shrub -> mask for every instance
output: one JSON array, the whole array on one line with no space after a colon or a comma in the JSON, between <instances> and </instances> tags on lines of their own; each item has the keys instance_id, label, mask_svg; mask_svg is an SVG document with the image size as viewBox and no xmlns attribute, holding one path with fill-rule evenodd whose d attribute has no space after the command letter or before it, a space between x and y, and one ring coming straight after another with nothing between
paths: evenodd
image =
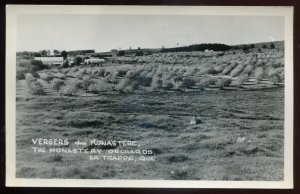
<instances>
[{"instance_id":1,"label":"shrub","mask_svg":"<svg viewBox=\"0 0 300 194\"><path fill-rule=\"evenodd\" d=\"M225 66L227 65L225 64L226 65L221 65L214 67L214 71L217 72L215 74L219 73L223 71Z\"/></svg>"},{"instance_id":2,"label":"shrub","mask_svg":"<svg viewBox=\"0 0 300 194\"><path fill-rule=\"evenodd\" d=\"M95 83L92 78L88 77L90 78L86 78L81 82L80 87L81 85L80 89L81 88L84 90L88 90L89 86L94 84Z\"/></svg>"},{"instance_id":3,"label":"shrub","mask_svg":"<svg viewBox=\"0 0 300 194\"><path fill-rule=\"evenodd\" d=\"M244 65L242 64L240 64L234 68L230 73L231 74L229 75L234 77L240 73L243 69Z\"/></svg>"},{"instance_id":4,"label":"shrub","mask_svg":"<svg viewBox=\"0 0 300 194\"><path fill-rule=\"evenodd\" d=\"M214 85L217 81L217 79L213 77L207 76L203 76L200 80L200 86L205 87L206 87L210 85Z\"/></svg>"},{"instance_id":5,"label":"shrub","mask_svg":"<svg viewBox=\"0 0 300 194\"><path fill-rule=\"evenodd\" d=\"M183 79L182 84L183 87L190 88L193 86L195 86L196 82L194 79L190 78L187 78L187 77Z\"/></svg>"},{"instance_id":6,"label":"shrub","mask_svg":"<svg viewBox=\"0 0 300 194\"><path fill-rule=\"evenodd\" d=\"M59 91L64 84L64 81L63 81L59 79L56 79L56 78L52 80L52 88L55 90Z\"/></svg>"},{"instance_id":7,"label":"shrub","mask_svg":"<svg viewBox=\"0 0 300 194\"><path fill-rule=\"evenodd\" d=\"M262 79L263 75L264 72L262 67L257 67L254 72L254 76L257 81L260 81Z\"/></svg>"},{"instance_id":8,"label":"shrub","mask_svg":"<svg viewBox=\"0 0 300 194\"><path fill-rule=\"evenodd\" d=\"M243 71L242 73L245 74L249 74L253 71L254 67L253 65L247 65Z\"/></svg>"},{"instance_id":9,"label":"shrub","mask_svg":"<svg viewBox=\"0 0 300 194\"><path fill-rule=\"evenodd\" d=\"M32 74L28 74L26 77L26 82L28 86L30 93L34 95L41 95L45 94L45 92L42 87L42 86L36 79Z\"/></svg>"},{"instance_id":10,"label":"shrub","mask_svg":"<svg viewBox=\"0 0 300 194\"><path fill-rule=\"evenodd\" d=\"M27 69L30 65L30 60L22 59L18 60L17 61L17 66L22 67L26 67Z\"/></svg>"},{"instance_id":11,"label":"shrub","mask_svg":"<svg viewBox=\"0 0 300 194\"><path fill-rule=\"evenodd\" d=\"M172 77L171 81L174 88L174 89L179 90L177 89L182 89L183 87L183 82L181 80L177 80L173 78Z\"/></svg>"},{"instance_id":12,"label":"shrub","mask_svg":"<svg viewBox=\"0 0 300 194\"><path fill-rule=\"evenodd\" d=\"M66 68L70 66L68 65L70 65L68 60L63 60L62 64L62 68Z\"/></svg>"},{"instance_id":13,"label":"shrub","mask_svg":"<svg viewBox=\"0 0 300 194\"><path fill-rule=\"evenodd\" d=\"M108 74L105 78L106 82L108 83L112 83L116 84L118 81L117 77L118 73L117 71L113 71L112 73Z\"/></svg>"},{"instance_id":14,"label":"shrub","mask_svg":"<svg viewBox=\"0 0 300 194\"><path fill-rule=\"evenodd\" d=\"M83 59L81 57L77 56L73 59L75 60L73 61L75 65L80 65L83 61Z\"/></svg>"},{"instance_id":15,"label":"shrub","mask_svg":"<svg viewBox=\"0 0 300 194\"><path fill-rule=\"evenodd\" d=\"M88 91L92 93L99 93L99 91L98 87L94 84L89 86L88 87Z\"/></svg>"},{"instance_id":16,"label":"shrub","mask_svg":"<svg viewBox=\"0 0 300 194\"><path fill-rule=\"evenodd\" d=\"M219 72L217 71L216 70L216 69L212 67L210 67L207 72L207 74L217 74Z\"/></svg>"},{"instance_id":17,"label":"shrub","mask_svg":"<svg viewBox=\"0 0 300 194\"><path fill-rule=\"evenodd\" d=\"M60 90L60 92L64 95L73 96L75 95L77 91L77 87L75 83L73 83L69 85L64 85Z\"/></svg>"},{"instance_id":18,"label":"shrub","mask_svg":"<svg viewBox=\"0 0 300 194\"><path fill-rule=\"evenodd\" d=\"M248 75L247 74L243 74L239 76L238 77L236 81L236 85L238 86L242 86L248 79Z\"/></svg>"},{"instance_id":19,"label":"shrub","mask_svg":"<svg viewBox=\"0 0 300 194\"><path fill-rule=\"evenodd\" d=\"M124 92L129 92L133 91L133 90L138 88L139 85L149 85L146 83L150 81L145 77L141 76L141 72L145 71L142 69L144 68L136 68L138 69L128 71L126 74L125 78L117 85L117 89Z\"/></svg>"},{"instance_id":20,"label":"shrub","mask_svg":"<svg viewBox=\"0 0 300 194\"><path fill-rule=\"evenodd\" d=\"M16 78L19 80L25 79L25 74L28 72L26 67L17 67Z\"/></svg>"},{"instance_id":21,"label":"shrub","mask_svg":"<svg viewBox=\"0 0 300 194\"><path fill-rule=\"evenodd\" d=\"M40 73L39 75L41 79L46 80L44 81L49 81L53 79L53 76L46 73Z\"/></svg>"},{"instance_id":22,"label":"shrub","mask_svg":"<svg viewBox=\"0 0 300 194\"><path fill-rule=\"evenodd\" d=\"M162 87L163 82L161 78L163 76L158 75L160 74L155 74L152 79L151 86L151 90L155 91L156 90Z\"/></svg>"},{"instance_id":23,"label":"shrub","mask_svg":"<svg viewBox=\"0 0 300 194\"><path fill-rule=\"evenodd\" d=\"M62 73L55 73L51 76L53 76L53 78L64 79L66 78L66 75Z\"/></svg>"},{"instance_id":24,"label":"shrub","mask_svg":"<svg viewBox=\"0 0 300 194\"><path fill-rule=\"evenodd\" d=\"M140 85L147 86L147 87L151 85L152 81L152 77L149 76L145 74L139 74L141 75L137 76L136 80L139 84Z\"/></svg>"},{"instance_id":25,"label":"shrub","mask_svg":"<svg viewBox=\"0 0 300 194\"><path fill-rule=\"evenodd\" d=\"M82 68L78 70L78 73L81 74L86 74L86 69L84 68Z\"/></svg>"},{"instance_id":26,"label":"shrub","mask_svg":"<svg viewBox=\"0 0 300 194\"><path fill-rule=\"evenodd\" d=\"M101 69L98 71L98 75L102 77L106 76L105 75L105 69Z\"/></svg>"},{"instance_id":27,"label":"shrub","mask_svg":"<svg viewBox=\"0 0 300 194\"><path fill-rule=\"evenodd\" d=\"M117 70L116 76L117 75L118 77L122 77L126 76L127 72L126 70Z\"/></svg>"},{"instance_id":28,"label":"shrub","mask_svg":"<svg viewBox=\"0 0 300 194\"><path fill-rule=\"evenodd\" d=\"M280 68L272 69L272 70L268 72L268 77L269 75L270 80L274 82L274 84L284 81L284 68L282 67Z\"/></svg>"},{"instance_id":29,"label":"shrub","mask_svg":"<svg viewBox=\"0 0 300 194\"><path fill-rule=\"evenodd\" d=\"M284 62L277 60L279 61L277 61L273 63L272 62L272 67L275 68L283 67L284 66Z\"/></svg>"},{"instance_id":30,"label":"shrub","mask_svg":"<svg viewBox=\"0 0 300 194\"><path fill-rule=\"evenodd\" d=\"M127 86L126 84L126 87L121 90L124 92L131 92L138 88L138 84L139 85L137 81L133 80L135 81L130 82Z\"/></svg>"},{"instance_id":31,"label":"shrub","mask_svg":"<svg viewBox=\"0 0 300 194\"><path fill-rule=\"evenodd\" d=\"M233 63L229 65L224 68L222 74L226 75L230 73L233 68L237 65L237 63Z\"/></svg>"},{"instance_id":32,"label":"shrub","mask_svg":"<svg viewBox=\"0 0 300 194\"><path fill-rule=\"evenodd\" d=\"M271 43L270 48L272 49L276 48L275 47L274 43Z\"/></svg>"},{"instance_id":33,"label":"shrub","mask_svg":"<svg viewBox=\"0 0 300 194\"><path fill-rule=\"evenodd\" d=\"M77 67L75 67L71 69L71 72L76 72L80 69Z\"/></svg>"},{"instance_id":34,"label":"shrub","mask_svg":"<svg viewBox=\"0 0 300 194\"><path fill-rule=\"evenodd\" d=\"M36 72L31 72L32 75L36 78L40 78L39 74Z\"/></svg>"},{"instance_id":35,"label":"shrub","mask_svg":"<svg viewBox=\"0 0 300 194\"><path fill-rule=\"evenodd\" d=\"M36 60L31 60L30 63L29 70L31 73L34 72L45 69L46 69L50 68L46 65L44 65L42 61Z\"/></svg>"},{"instance_id":36,"label":"shrub","mask_svg":"<svg viewBox=\"0 0 300 194\"><path fill-rule=\"evenodd\" d=\"M65 74L69 73L70 69L61 69L61 73Z\"/></svg>"},{"instance_id":37,"label":"shrub","mask_svg":"<svg viewBox=\"0 0 300 194\"><path fill-rule=\"evenodd\" d=\"M221 87L222 88L230 85L232 81L232 79L228 78L220 78L222 79L218 79L215 84L219 87Z\"/></svg>"},{"instance_id":38,"label":"shrub","mask_svg":"<svg viewBox=\"0 0 300 194\"><path fill-rule=\"evenodd\" d=\"M27 82L30 81L36 81L36 78L30 73L26 74L25 78L26 76L26 80Z\"/></svg>"},{"instance_id":39,"label":"shrub","mask_svg":"<svg viewBox=\"0 0 300 194\"><path fill-rule=\"evenodd\" d=\"M161 79L162 81L162 87L165 88L172 88L173 86L171 79L171 76L166 74L164 74Z\"/></svg>"},{"instance_id":40,"label":"shrub","mask_svg":"<svg viewBox=\"0 0 300 194\"><path fill-rule=\"evenodd\" d=\"M186 71L185 76L193 76L200 70L198 68L190 67L188 68L187 69L187 73Z\"/></svg>"},{"instance_id":41,"label":"shrub","mask_svg":"<svg viewBox=\"0 0 300 194\"><path fill-rule=\"evenodd\" d=\"M281 83L281 78L279 73L275 73L277 74L274 74L270 76L270 80L275 84L279 83L280 81Z\"/></svg>"}]
</instances>

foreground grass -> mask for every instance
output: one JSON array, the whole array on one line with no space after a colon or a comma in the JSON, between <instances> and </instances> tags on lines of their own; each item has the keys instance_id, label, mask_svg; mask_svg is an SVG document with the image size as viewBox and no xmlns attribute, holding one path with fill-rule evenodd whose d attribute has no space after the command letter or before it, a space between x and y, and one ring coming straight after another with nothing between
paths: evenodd
<instances>
[{"instance_id":1,"label":"foreground grass","mask_svg":"<svg viewBox=\"0 0 300 194\"><path fill-rule=\"evenodd\" d=\"M17 97L17 177L36 178L78 178L101 179L148 179L203 180L283 180L283 89L266 91L208 91L192 93L169 93L115 94L92 97L27 96ZM44 154L31 152L31 138L67 138L71 141L95 139L110 140L134 140L140 143L142 149L152 149L158 161L147 162L139 161L134 162L122 161L109 162L100 160L90 161L85 154ZM203 123L196 125L189 125L190 119L194 116L199 116ZM245 137L247 141L237 142L237 138Z\"/></svg>"}]
</instances>

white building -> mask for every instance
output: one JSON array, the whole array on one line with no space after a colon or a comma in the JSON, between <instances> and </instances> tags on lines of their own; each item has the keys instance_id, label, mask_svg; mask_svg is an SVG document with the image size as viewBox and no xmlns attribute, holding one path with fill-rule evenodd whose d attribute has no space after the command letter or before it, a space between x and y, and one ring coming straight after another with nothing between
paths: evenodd
<instances>
[{"instance_id":1,"label":"white building","mask_svg":"<svg viewBox=\"0 0 300 194\"><path fill-rule=\"evenodd\" d=\"M90 59L86 59L84 60L84 64L98 64L103 63L106 61L103 59L96 58L92 58Z\"/></svg>"},{"instance_id":2,"label":"white building","mask_svg":"<svg viewBox=\"0 0 300 194\"><path fill-rule=\"evenodd\" d=\"M63 61L63 57L36 57L33 59L38 60L43 62L43 64L50 65L61 65Z\"/></svg>"}]
</instances>

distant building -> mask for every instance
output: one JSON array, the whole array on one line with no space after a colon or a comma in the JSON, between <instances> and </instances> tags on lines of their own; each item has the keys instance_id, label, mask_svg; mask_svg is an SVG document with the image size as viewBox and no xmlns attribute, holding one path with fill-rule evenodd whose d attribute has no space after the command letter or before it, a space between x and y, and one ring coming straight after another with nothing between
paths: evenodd
<instances>
[{"instance_id":1,"label":"distant building","mask_svg":"<svg viewBox=\"0 0 300 194\"><path fill-rule=\"evenodd\" d=\"M35 60L38 60L43 62L43 64L51 66L52 65L61 65L63 61L63 57L34 57Z\"/></svg>"},{"instance_id":2,"label":"distant building","mask_svg":"<svg viewBox=\"0 0 300 194\"><path fill-rule=\"evenodd\" d=\"M86 59L84 60L84 64L88 64L86 65L91 64L100 64L105 62L105 60L104 59L96 58L92 58L90 59Z\"/></svg>"}]
</instances>

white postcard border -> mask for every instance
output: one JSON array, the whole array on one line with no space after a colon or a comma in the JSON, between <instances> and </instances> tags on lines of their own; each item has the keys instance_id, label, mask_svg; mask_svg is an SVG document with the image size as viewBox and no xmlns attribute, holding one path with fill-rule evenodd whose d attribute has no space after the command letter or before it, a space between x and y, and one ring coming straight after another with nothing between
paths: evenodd
<instances>
[{"instance_id":1,"label":"white postcard border","mask_svg":"<svg viewBox=\"0 0 300 194\"><path fill-rule=\"evenodd\" d=\"M7 5L6 10L6 186L13 187L111 187L154 188L293 188L293 105L293 15L293 7L280 7L254 6L250 7L238 6L231 7L211 6L83 6L39 5ZM16 59L16 22L17 14L130 14L137 15L141 14L148 15L234 15L261 16L285 16L285 108L285 119L284 124L285 128L284 135L284 181L192 181L158 180L108 180L74 179L24 179L15 177L16 153L16 98L16 67L15 63Z\"/></svg>"}]
</instances>

